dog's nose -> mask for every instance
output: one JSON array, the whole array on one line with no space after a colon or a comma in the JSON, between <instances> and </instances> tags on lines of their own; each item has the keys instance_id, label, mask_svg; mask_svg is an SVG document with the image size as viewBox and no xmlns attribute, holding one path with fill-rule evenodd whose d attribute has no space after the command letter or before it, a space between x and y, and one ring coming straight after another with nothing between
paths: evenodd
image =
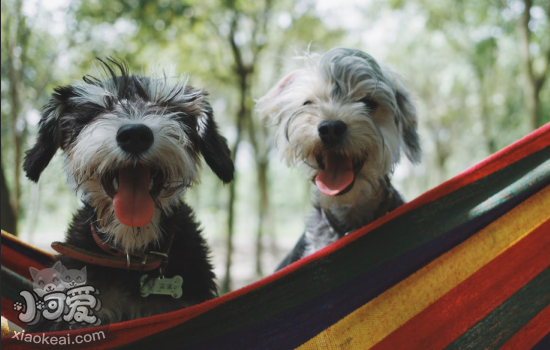
<instances>
[{"instance_id":1,"label":"dog's nose","mask_svg":"<svg viewBox=\"0 0 550 350\"><path fill-rule=\"evenodd\" d=\"M121 127L117 133L116 139L118 144L120 148L127 152L137 155L147 150L153 144L154 138L153 132L150 128L143 124L130 124Z\"/></svg>"},{"instance_id":2,"label":"dog's nose","mask_svg":"<svg viewBox=\"0 0 550 350\"><path fill-rule=\"evenodd\" d=\"M334 121L324 121L318 125L318 133L321 139L324 143L328 145L333 146L339 143L344 137L346 133L347 129L347 125L343 122L339 120Z\"/></svg>"}]
</instances>

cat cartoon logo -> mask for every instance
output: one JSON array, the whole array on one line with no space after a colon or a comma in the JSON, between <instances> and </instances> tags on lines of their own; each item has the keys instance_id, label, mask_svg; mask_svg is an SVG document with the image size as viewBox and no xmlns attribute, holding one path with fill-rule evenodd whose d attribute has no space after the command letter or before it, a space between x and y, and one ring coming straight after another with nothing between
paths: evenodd
<instances>
[{"instance_id":1,"label":"cat cartoon logo","mask_svg":"<svg viewBox=\"0 0 550 350\"><path fill-rule=\"evenodd\" d=\"M39 270L33 267L28 268L33 280L33 291L21 291L20 294L26 302L14 302L14 310L19 312L18 319L30 325L36 324L42 317L47 320L59 322L63 320L71 324L79 323L97 326L102 323L92 312L100 310L101 302L96 296L100 292L94 287L86 284L86 266L81 269L66 269L59 260L50 268Z\"/></svg>"}]
</instances>

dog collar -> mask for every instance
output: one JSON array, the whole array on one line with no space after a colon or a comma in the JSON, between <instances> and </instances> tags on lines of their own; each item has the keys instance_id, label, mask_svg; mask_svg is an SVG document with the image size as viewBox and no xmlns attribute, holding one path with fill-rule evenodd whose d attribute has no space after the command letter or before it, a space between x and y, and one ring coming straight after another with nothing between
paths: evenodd
<instances>
[{"instance_id":1,"label":"dog collar","mask_svg":"<svg viewBox=\"0 0 550 350\"><path fill-rule=\"evenodd\" d=\"M90 224L91 228L92 236L97 245L104 251L107 253L116 257L124 257L128 254L107 244L103 242L99 236L97 234L93 225L94 224Z\"/></svg>"},{"instance_id":2,"label":"dog collar","mask_svg":"<svg viewBox=\"0 0 550 350\"><path fill-rule=\"evenodd\" d=\"M145 254L129 254L112 247L101 241L92 224L91 231L95 242L102 250L109 254L98 253L89 251L64 242L53 242L51 246L56 251L61 254L89 264L107 267L124 269L143 272L144 271L151 271L161 267L165 264L173 241L174 235L172 234L169 242L164 251L150 251Z\"/></svg>"}]
</instances>

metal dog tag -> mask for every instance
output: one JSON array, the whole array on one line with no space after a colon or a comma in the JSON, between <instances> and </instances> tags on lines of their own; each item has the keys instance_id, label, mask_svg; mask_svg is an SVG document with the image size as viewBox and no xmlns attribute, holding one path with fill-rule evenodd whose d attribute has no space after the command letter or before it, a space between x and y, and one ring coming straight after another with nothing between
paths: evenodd
<instances>
[{"instance_id":1,"label":"metal dog tag","mask_svg":"<svg viewBox=\"0 0 550 350\"><path fill-rule=\"evenodd\" d=\"M148 280L148 275L144 274L140 280L140 291L142 297L146 297L151 294L166 295L170 295L174 298L178 298L182 296L182 288L183 278L178 275L170 278L162 277L153 278Z\"/></svg>"}]
</instances>

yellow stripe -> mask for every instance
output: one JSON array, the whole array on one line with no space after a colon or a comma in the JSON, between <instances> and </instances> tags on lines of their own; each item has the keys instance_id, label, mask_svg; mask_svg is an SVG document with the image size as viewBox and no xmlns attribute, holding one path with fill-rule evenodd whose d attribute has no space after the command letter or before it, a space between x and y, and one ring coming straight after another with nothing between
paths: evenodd
<instances>
[{"instance_id":1,"label":"yellow stripe","mask_svg":"<svg viewBox=\"0 0 550 350\"><path fill-rule=\"evenodd\" d=\"M334 349L369 349L470 276L482 267L544 222L550 219L550 187L549 185L464 242L393 287L297 348L301 350Z\"/></svg>"}]
</instances>

